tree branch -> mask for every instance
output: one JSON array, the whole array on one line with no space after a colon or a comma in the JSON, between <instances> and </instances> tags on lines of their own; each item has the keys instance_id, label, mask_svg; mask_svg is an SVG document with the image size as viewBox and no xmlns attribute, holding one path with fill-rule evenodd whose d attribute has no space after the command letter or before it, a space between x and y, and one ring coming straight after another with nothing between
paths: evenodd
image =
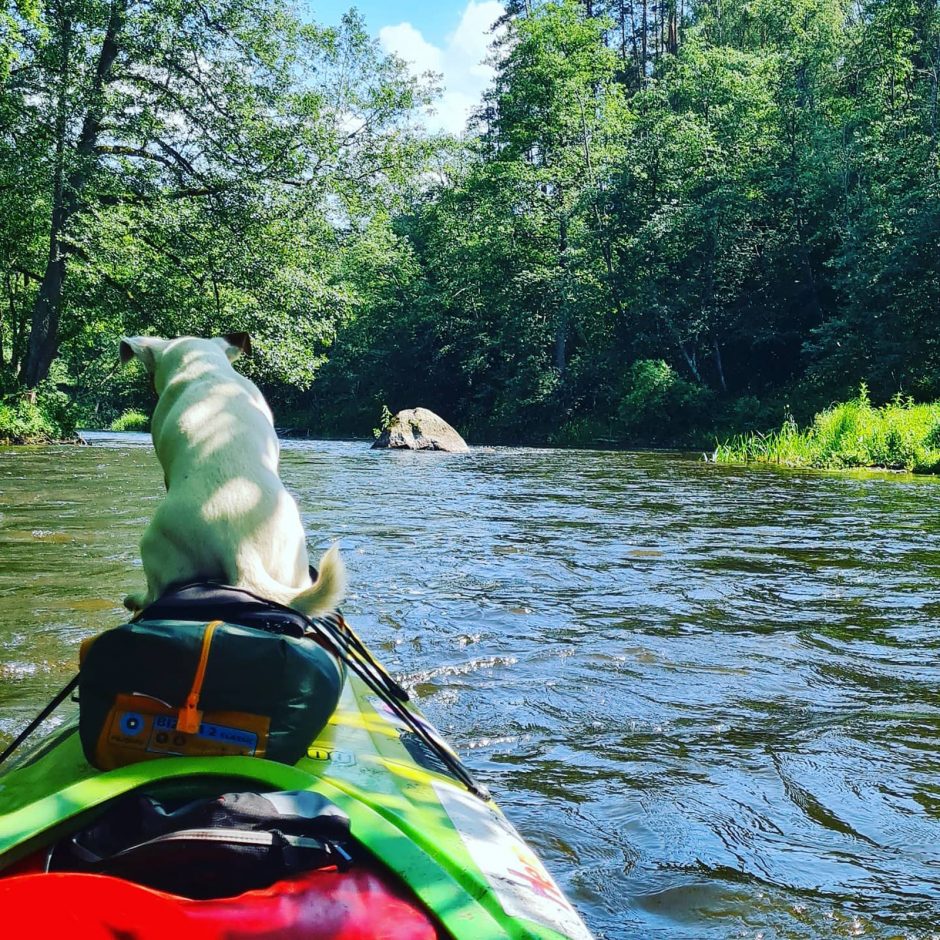
<instances>
[{"instance_id":1,"label":"tree branch","mask_svg":"<svg viewBox=\"0 0 940 940\"><path fill-rule=\"evenodd\" d=\"M173 160L142 148L120 145L100 145L94 148L95 154L114 156L123 156L144 159L160 163L170 169L178 172L180 168Z\"/></svg>"}]
</instances>

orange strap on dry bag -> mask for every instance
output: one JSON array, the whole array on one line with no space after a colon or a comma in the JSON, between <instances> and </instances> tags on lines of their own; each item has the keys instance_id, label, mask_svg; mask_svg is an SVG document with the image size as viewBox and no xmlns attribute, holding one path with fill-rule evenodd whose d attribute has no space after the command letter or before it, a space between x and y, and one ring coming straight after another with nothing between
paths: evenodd
<instances>
[{"instance_id":1,"label":"orange strap on dry bag","mask_svg":"<svg viewBox=\"0 0 940 940\"><path fill-rule=\"evenodd\" d=\"M194 678L193 684L185 703L180 709L177 722L177 731L188 734L194 734L198 731L202 717L202 712L198 707L200 694L204 680L210 647L214 630L224 622L217 619L207 624L203 635L201 651Z\"/></svg>"}]
</instances>

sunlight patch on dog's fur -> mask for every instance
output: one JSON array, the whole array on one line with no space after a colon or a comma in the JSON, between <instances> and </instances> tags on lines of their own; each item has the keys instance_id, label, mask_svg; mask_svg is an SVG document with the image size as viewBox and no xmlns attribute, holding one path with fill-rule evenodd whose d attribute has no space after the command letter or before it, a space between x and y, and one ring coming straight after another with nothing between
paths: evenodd
<instances>
[{"instance_id":1,"label":"sunlight patch on dog's fur","mask_svg":"<svg viewBox=\"0 0 940 940\"><path fill-rule=\"evenodd\" d=\"M206 500L202 508L202 518L209 523L222 519L237 519L248 516L261 503L263 494L257 483L243 478L235 478L224 483L210 496Z\"/></svg>"}]
</instances>

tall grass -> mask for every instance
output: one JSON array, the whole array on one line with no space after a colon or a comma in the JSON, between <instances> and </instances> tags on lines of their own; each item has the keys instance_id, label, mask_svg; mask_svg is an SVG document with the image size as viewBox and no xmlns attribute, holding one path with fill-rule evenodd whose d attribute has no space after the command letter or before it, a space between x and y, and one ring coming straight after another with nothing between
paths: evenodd
<instances>
[{"instance_id":1,"label":"tall grass","mask_svg":"<svg viewBox=\"0 0 940 940\"><path fill-rule=\"evenodd\" d=\"M763 462L795 467L836 468L866 467L929 473L940 472L940 402L918 405L899 396L883 407L872 407L866 386L862 385L856 398L818 413L809 427L802 431L790 417L778 431L741 435L718 445L714 454L716 462Z\"/></svg>"},{"instance_id":2,"label":"tall grass","mask_svg":"<svg viewBox=\"0 0 940 940\"><path fill-rule=\"evenodd\" d=\"M124 412L111 423L110 430L118 432L147 432L150 428L150 416L143 412L131 409Z\"/></svg>"}]
</instances>

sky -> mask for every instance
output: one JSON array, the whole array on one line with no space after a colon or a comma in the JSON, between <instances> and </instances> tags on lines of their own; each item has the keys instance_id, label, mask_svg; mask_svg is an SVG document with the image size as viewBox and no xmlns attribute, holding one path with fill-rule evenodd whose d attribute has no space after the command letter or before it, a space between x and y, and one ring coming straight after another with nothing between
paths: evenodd
<instances>
[{"instance_id":1,"label":"sky","mask_svg":"<svg viewBox=\"0 0 940 940\"><path fill-rule=\"evenodd\" d=\"M409 63L418 75L429 70L441 74L442 95L435 106L435 113L426 117L425 122L430 130L458 133L463 130L469 113L478 103L492 76L492 69L483 63L491 40L490 27L503 12L503 3L497 0L419 0L308 0L308 5L314 19L323 24L335 24L352 5L357 8L385 51L393 52Z\"/></svg>"}]
</instances>

